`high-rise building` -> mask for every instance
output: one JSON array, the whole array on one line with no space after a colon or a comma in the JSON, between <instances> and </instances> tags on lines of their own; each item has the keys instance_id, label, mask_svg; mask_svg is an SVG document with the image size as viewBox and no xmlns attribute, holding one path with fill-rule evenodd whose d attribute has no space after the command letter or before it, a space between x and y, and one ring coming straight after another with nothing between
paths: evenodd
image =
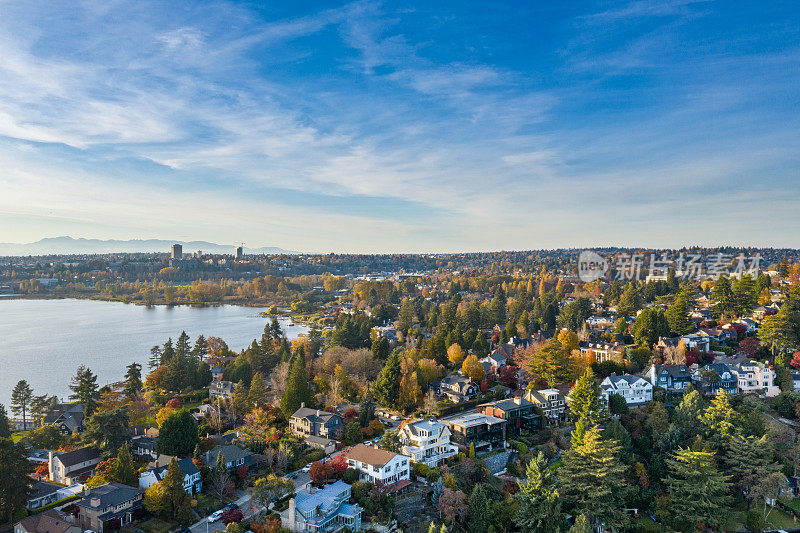
<instances>
[{"instance_id":1,"label":"high-rise building","mask_svg":"<svg viewBox=\"0 0 800 533\"><path fill-rule=\"evenodd\" d=\"M240 260L243 259L243 248L244 247L240 246L236 248L235 257L236 260Z\"/></svg>"},{"instance_id":2,"label":"high-rise building","mask_svg":"<svg viewBox=\"0 0 800 533\"><path fill-rule=\"evenodd\" d=\"M178 244L173 244L171 248L171 258L180 260L183 256L182 251L182 245Z\"/></svg>"}]
</instances>

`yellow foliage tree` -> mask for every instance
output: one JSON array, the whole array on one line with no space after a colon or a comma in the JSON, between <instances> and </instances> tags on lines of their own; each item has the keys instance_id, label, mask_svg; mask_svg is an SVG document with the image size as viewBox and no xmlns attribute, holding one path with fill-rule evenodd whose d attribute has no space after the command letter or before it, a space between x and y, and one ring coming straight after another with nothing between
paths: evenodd
<instances>
[{"instance_id":1,"label":"yellow foliage tree","mask_svg":"<svg viewBox=\"0 0 800 533\"><path fill-rule=\"evenodd\" d=\"M447 350L448 359L455 365L461 364L464 359L464 353L460 345L454 342Z\"/></svg>"},{"instance_id":2,"label":"yellow foliage tree","mask_svg":"<svg viewBox=\"0 0 800 533\"><path fill-rule=\"evenodd\" d=\"M462 367L463 372L475 381L480 383L485 377L485 372L483 367L475 355L469 355L464 361Z\"/></svg>"}]
</instances>

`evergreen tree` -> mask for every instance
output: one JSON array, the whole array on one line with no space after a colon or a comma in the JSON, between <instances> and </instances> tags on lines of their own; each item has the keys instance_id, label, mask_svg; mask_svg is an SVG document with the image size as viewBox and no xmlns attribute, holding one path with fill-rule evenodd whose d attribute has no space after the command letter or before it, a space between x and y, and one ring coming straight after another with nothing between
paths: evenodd
<instances>
[{"instance_id":1,"label":"evergreen tree","mask_svg":"<svg viewBox=\"0 0 800 533\"><path fill-rule=\"evenodd\" d=\"M441 476L433 486L433 490L431 496L431 501L434 507L438 507L439 499L443 493L444 487L444 482Z\"/></svg>"},{"instance_id":2,"label":"evergreen tree","mask_svg":"<svg viewBox=\"0 0 800 533\"><path fill-rule=\"evenodd\" d=\"M393 407L397 405L399 393L401 377L400 351L394 351L388 358L383 368L378 375L373 385L373 395L380 405L387 407Z\"/></svg>"},{"instance_id":3,"label":"evergreen tree","mask_svg":"<svg viewBox=\"0 0 800 533\"><path fill-rule=\"evenodd\" d=\"M713 309L721 317L729 319L735 317L736 305L729 278L722 274L715 282L711 292L711 299L714 304Z\"/></svg>"},{"instance_id":4,"label":"evergreen tree","mask_svg":"<svg viewBox=\"0 0 800 533\"><path fill-rule=\"evenodd\" d=\"M414 301L409 298L403 298L399 312L397 327L398 329L403 335L406 335L413 324L413 320L415 315L415 308Z\"/></svg>"},{"instance_id":5,"label":"evergreen tree","mask_svg":"<svg viewBox=\"0 0 800 533\"><path fill-rule=\"evenodd\" d=\"M490 348L485 336L482 332L478 332L473 342L472 347L473 354L480 359L485 357L489 355Z\"/></svg>"},{"instance_id":6,"label":"evergreen tree","mask_svg":"<svg viewBox=\"0 0 800 533\"><path fill-rule=\"evenodd\" d=\"M602 414L602 406L600 402L601 389L591 368L587 368L585 372L576 382L570 394L569 408L574 418L585 418L592 426L600 421Z\"/></svg>"},{"instance_id":7,"label":"evergreen tree","mask_svg":"<svg viewBox=\"0 0 800 533\"><path fill-rule=\"evenodd\" d=\"M268 404L268 396L267 385L263 377L260 373L256 373L252 378L248 395L248 403L250 408L261 407L266 407Z\"/></svg>"},{"instance_id":8,"label":"evergreen tree","mask_svg":"<svg viewBox=\"0 0 800 533\"><path fill-rule=\"evenodd\" d=\"M565 351L557 339L551 339L540 348L533 353L529 361L528 368L531 372L538 375L547 382L550 387L569 381L572 376L570 361Z\"/></svg>"},{"instance_id":9,"label":"evergreen tree","mask_svg":"<svg viewBox=\"0 0 800 533\"><path fill-rule=\"evenodd\" d=\"M130 453L128 444L120 446L117 456L117 459L114 468L114 480L120 483L138 488L138 477Z\"/></svg>"},{"instance_id":10,"label":"evergreen tree","mask_svg":"<svg viewBox=\"0 0 800 533\"><path fill-rule=\"evenodd\" d=\"M521 531L557 531L562 521L561 510L561 501L559 496L557 479L547 464L547 460L541 451L537 451L529 463L526 470L527 480L519 486L520 490L515 496L519 504L519 509L515 520Z\"/></svg>"},{"instance_id":11,"label":"evergreen tree","mask_svg":"<svg viewBox=\"0 0 800 533\"><path fill-rule=\"evenodd\" d=\"M28 415L30 405L33 399L33 393L32 389L26 380L20 380L15 386L12 391L11 400L11 408L15 415L22 415L23 423L23 429L27 429L27 413Z\"/></svg>"},{"instance_id":12,"label":"evergreen tree","mask_svg":"<svg viewBox=\"0 0 800 533\"><path fill-rule=\"evenodd\" d=\"M25 509L28 498L32 491L32 480L29 475L33 469L27 459L27 452L21 444L14 444L10 438L0 438L0 481L0 516L8 522L13 522L14 511Z\"/></svg>"},{"instance_id":13,"label":"evergreen tree","mask_svg":"<svg viewBox=\"0 0 800 533\"><path fill-rule=\"evenodd\" d=\"M682 335L691 331L693 328L689 313L690 309L686 296L684 294L680 294L666 312L666 318L671 332L677 335Z\"/></svg>"},{"instance_id":14,"label":"evergreen tree","mask_svg":"<svg viewBox=\"0 0 800 533\"><path fill-rule=\"evenodd\" d=\"M621 295L617 308L619 315L623 317L633 316L637 310L641 308L642 304L642 298L639 289L639 283L634 281L627 284Z\"/></svg>"},{"instance_id":15,"label":"evergreen tree","mask_svg":"<svg viewBox=\"0 0 800 533\"><path fill-rule=\"evenodd\" d=\"M388 339L380 335L372 345L372 353L376 359L385 360L391 352L391 348Z\"/></svg>"},{"instance_id":16,"label":"evergreen tree","mask_svg":"<svg viewBox=\"0 0 800 533\"><path fill-rule=\"evenodd\" d=\"M753 499L751 489L772 473L780 471L780 465L772 461L773 451L769 441L764 437L760 438L749 436L735 436L728 441L722 461L726 473L748 502L748 509Z\"/></svg>"},{"instance_id":17,"label":"evergreen tree","mask_svg":"<svg viewBox=\"0 0 800 533\"><path fill-rule=\"evenodd\" d=\"M150 353L151 354L148 362L148 366L151 371L161 365L162 357L162 352L160 347L156 345L151 348Z\"/></svg>"},{"instance_id":18,"label":"evergreen tree","mask_svg":"<svg viewBox=\"0 0 800 533\"><path fill-rule=\"evenodd\" d=\"M480 483L474 487L469 500L469 529L471 533L484 533L488 530L489 524L488 504L486 492L484 484Z\"/></svg>"},{"instance_id":19,"label":"evergreen tree","mask_svg":"<svg viewBox=\"0 0 800 533\"><path fill-rule=\"evenodd\" d=\"M97 377L90 369L82 364L77 370L76 374L71 381L70 388L73 393L68 397L83 405L85 417L88 418L95 412L100 396L99 389L97 383Z\"/></svg>"},{"instance_id":20,"label":"evergreen tree","mask_svg":"<svg viewBox=\"0 0 800 533\"><path fill-rule=\"evenodd\" d=\"M0 439L5 438L11 438L12 433L9 421L5 407L3 404L0 404Z\"/></svg>"},{"instance_id":21,"label":"evergreen tree","mask_svg":"<svg viewBox=\"0 0 800 533\"><path fill-rule=\"evenodd\" d=\"M177 456L186 456L192 453L195 447L199 442L197 424L193 416L185 409L180 409L167 417L162 423L159 429L159 437L157 441L157 452L161 454Z\"/></svg>"},{"instance_id":22,"label":"evergreen tree","mask_svg":"<svg viewBox=\"0 0 800 533\"><path fill-rule=\"evenodd\" d=\"M281 398L280 403L281 409L287 419L304 403L310 406L312 398L310 387L304 360L302 356L296 354L293 358L290 367L287 383L286 391Z\"/></svg>"},{"instance_id":23,"label":"evergreen tree","mask_svg":"<svg viewBox=\"0 0 800 533\"><path fill-rule=\"evenodd\" d=\"M501 286L497 286L494 293L494 296L490 304L491 320L497 325L503 325L506 321L506 307L507 301L505 292Z\"/></svg>"},{"instance_id":24,"label":"evergreen tree","mask_svg":"<svg viewBox=\"0 0 800 533\"><path fill-rule=\"evenodd\" d=\"M164 365L171 361L175 355L175 351L172 339L168 338L164 345L163 349L161 351L161 360L160 364Z\"/></svg>"},{"instance_id":25,"label":"evergreen tree","mask_svg":"<svg viewBox=\"0 0 800 533\"><path fill-rule=\"evenodd\" d=\"M140 364L134 362L126 367L124 394L129 400L135 399L139 394L143 386L141 378L142 374L141 375L142 368Z\"/></svg>"},{"instance_id":26,"label":"evergreen tree","mask_svg":"<svg viewBox=\"0 0 800 533\"><path fill-rule=\"evenodd\" d=\"M106 411L98 412L91 416L86 423L86 429L83 435L84 440L90 443L102 451L107 456L116 455L119 449L129 438L129 430L130 422L128 408L127 406L121 406L110 411Z\"/></svg>"},{"instance_id":27,"label":"evergreen tree","mask_svg":"<svg viewBox=\"0 0 800 533\"><path fill-rule=\"evenodd\" d=\"M194 389L201 389L209 385L213 378L209 364L204 361L198 362L197 368L194 374Z\"/></svg>"},{"instance_id":28,"label":"evergreen tree","mask_svg":"<svg viewBox=\"0 0 800 533\"><path fill-rule=\"evenodd\" d=\"M725 509L730 502L729 494L730 486L727 476L720 474L714 461L713 453L708 451L697 451L682 448L666 460L669 474L665 481L671 495L672 514L678 523L687 522L693 526L700 524L711 525L718 525L726 515L719 510Z\"/></svg>"},{"instance_id":29,"label":"evergreen tree","mask_svg":"<svg viewBox=\"0 0 800 533\"><path fill-rule=\"evenodd\" d=\"M166 506L166 511L170 516L181 524L186 525L192 521L191 506L191 500L189 496L185 491L183 486L184 476L178 465L177 460L173 458L161 483L165 498Z\"/></svg>"},{"instance_id":30,"label":"evergreen tree","mask_svg":"<svg viewBox=\"0 0 800 533\"><path fill-rule=\"evenodd\" d=\"M700 420L708 429L711 435L720 439L726 439L732 436L737 430L741 420L740 416L733 408L730 403L730 399L727 393L721 388L701 416Z\"/></svg>"},{"instance_id":31,"label":"evergreen tree","mask_svg":"<svg viewBox=\"0 0 800 533\"><path fill-rule=\"evenodd\" d=\"M563 461L559 474L564 500L572 507L575 513L582 513L601 521L612 527L622 525L624 518L622 511L623 491L627 484L624 475L627 467L619 461L620 444L613 440L603 440L599 426L594 426L586 432L581 445L571 449L564 454Z\"/></svg>"},{"instance_id":32,"label":"evergreen tree","mask_svg":"<svg viewBox=\"0 0 800 533\"><path fill-rule=\"evenodd\" d=\"M197 362L205 361L209 353L208 348L205 337L203 335L199 335L195 342L194 346L191 353L193 359Z\"/></svg>"}]
</instances>

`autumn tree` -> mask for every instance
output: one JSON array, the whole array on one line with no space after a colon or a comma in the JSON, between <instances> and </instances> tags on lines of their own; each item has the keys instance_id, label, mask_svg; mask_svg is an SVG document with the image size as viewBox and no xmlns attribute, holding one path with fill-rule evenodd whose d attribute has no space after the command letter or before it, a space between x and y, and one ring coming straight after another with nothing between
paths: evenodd
<instances>
[{"instance_id":1,"label":"autumn tree","mask_svg":"<svg viewBox=\"0 0 800 533\"><path fill-rule=\"evenodd\" d=\"M454 343L449 346L447 353L448 360L456 366L460 365L464 359L464 354L463 350L459 344Z\"/></svg>"},{"instance_id":2,"label":"autumn tree","mask_svg":"<svg viewBox=\"0 0 800 533\"><path fill-rule=\"evenodd\" d=\"M473 353L464 359L462 366L462 372L478 383L482 382L485 377L485 371L482 365Z\"/></svg>"}]
</instances>

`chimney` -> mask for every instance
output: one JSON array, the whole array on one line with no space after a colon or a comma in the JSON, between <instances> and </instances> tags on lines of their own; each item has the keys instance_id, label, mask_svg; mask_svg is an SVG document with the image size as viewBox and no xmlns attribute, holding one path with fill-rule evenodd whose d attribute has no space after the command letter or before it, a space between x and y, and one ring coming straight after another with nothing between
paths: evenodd
<instances>
[{"instance_id":1,"label":"chimney","mask_svg":"<svg viewBox=\"0 0 800 533\"><path fill-rule=\"evenodd\" d=\"M514 399L514 403L517 405L521 405L522 398L520 397L515 397Z\"/></svg>"},{"instance_id":2,"label":"chimney","mask_svg":"<svg viewBox=\"0 0 800 533\"><path fill-rule=\"evenodd\" d=\"M318 408L316 411L316 416L320 416L320 411Z\"/></svg>"},{"instance_id":3,"label":"chimney","mask_svg":"<svg viewBox=\"0 0 800 533\"><path fill-rule=\"evenodd\" d=\"M301 408L304 408L305 407L305 403L303 402L301 402Z\"/></svg>"}]
</instances>

